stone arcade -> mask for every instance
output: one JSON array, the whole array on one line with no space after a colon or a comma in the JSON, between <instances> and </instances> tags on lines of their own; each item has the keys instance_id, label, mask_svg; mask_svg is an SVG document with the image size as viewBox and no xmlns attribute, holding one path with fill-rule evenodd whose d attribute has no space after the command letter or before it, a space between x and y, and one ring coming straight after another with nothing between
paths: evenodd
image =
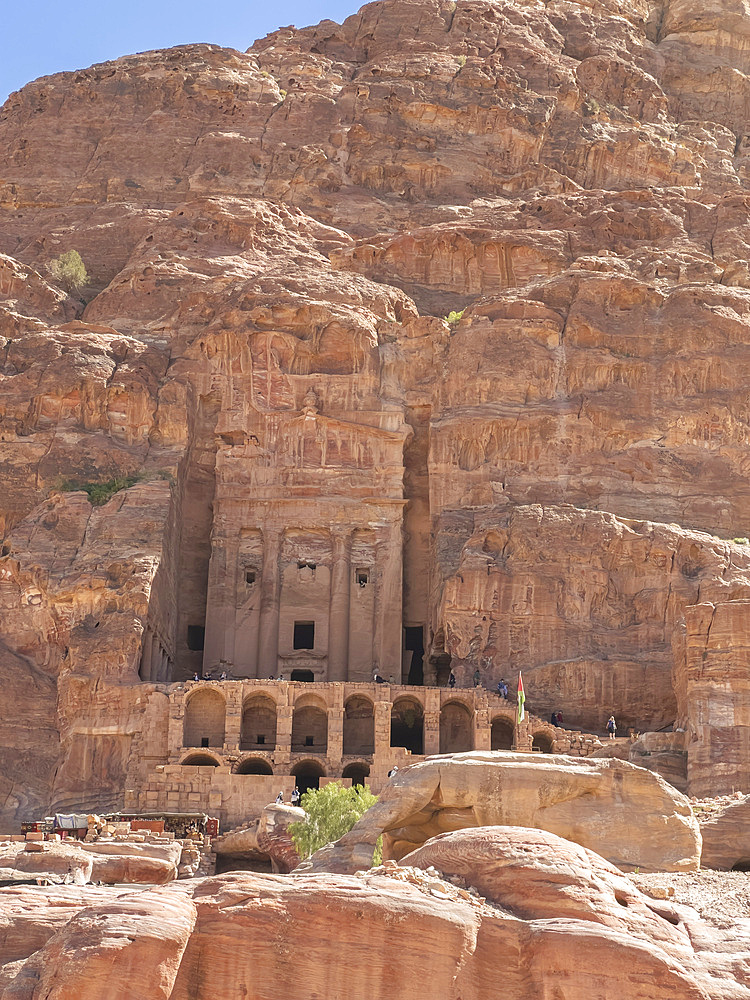
<instances>
[{"instance_id":1,"label":"stone arcade","mask_svg":"<svg viewBox=\"0 0 750 1000\"><path fill-rule=\"evenodd\" d=\"M368 783L376 793L384 786L390 768L423 760L427 755L475 750L512 750L560 752L586 757L602 744L596 737L561 730L530 716L516 726L516 706L481 688L459 689L348 682L309 683L259 680L177 683L157 689L152 698L156 706L138 753L132 753L125 797L125 811L177 811L204 807L221 818L223 828L249 821L282 789L287 799L295 784L303 790L336 777L352 783Z\"/></svg>"}]
</instances>

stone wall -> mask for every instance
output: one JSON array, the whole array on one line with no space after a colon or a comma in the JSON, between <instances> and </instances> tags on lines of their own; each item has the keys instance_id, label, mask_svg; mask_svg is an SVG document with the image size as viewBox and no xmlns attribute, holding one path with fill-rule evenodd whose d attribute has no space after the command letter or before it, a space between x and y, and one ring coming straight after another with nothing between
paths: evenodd
<instances>
[{"instance_id":1,"label":"stone wall","mask_svg":"<svg viewBox=\"0 0 750 1000\"><path fill-rule=\"evenodd\" d=\"M148 700L151 711L134 741L126 785L124 809L136 811L206 811L220 818L224 828L252 820L282 790L287 798L295 784L304 787L335 779L366 781L375 793L381 791L394 764L400 768L436 753L497 749L565 753L587 757L602 745L597 737L556 728L530 715L516 726L516 706L481 688L432 688L380 684L334 683L312 684L255 680L214 682L188 682L157 689ZM155 735L168 731L166 746ZM409 743L416 751L392 744ZM158 746L166 747L162 758L158 757Z\"/></svg>"}]
</instances>

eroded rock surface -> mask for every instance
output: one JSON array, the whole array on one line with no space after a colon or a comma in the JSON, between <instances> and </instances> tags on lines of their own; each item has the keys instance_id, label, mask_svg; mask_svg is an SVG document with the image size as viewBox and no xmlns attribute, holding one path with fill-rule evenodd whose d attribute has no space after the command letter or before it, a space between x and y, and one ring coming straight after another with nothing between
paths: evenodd
<instances>
[{"instance_id":1,"label":"eroded rock surface","mask_svg":"<svg viewBox=\"0 0 750 1000\"><path fill-rule=\"evenodd\" d=\"M5 878L22 880L36 877L47 878L54 882L66 882L81 885L91 882L109 885L125 883L162 884L176 879L183 848L179 842L162 845L140 845L110 842L81 843L71 842L41 842L0 844L0 871Z\"/></svg>"},{"instance_id":2,"label":"eroded rock surface","mask_svg":"<svg viewBox=\"0 0 750 1000\"><path fill-rule=\"evenodd\" d=\"M315 871L352 871L370 864L376 840L382 833L384 857L399 859L435 835L452 830L482 826L522 826L540 828L595 851L627 871L637 866L645 871L695 870L700 859L700 833L688 801L654 774L616 759L571 760L560 756L546 756L542 761L530 760L527 755L498 752L434 757L395 774L373 807L335 844L315 854L302 868Z\"/></svg>"},{"instance_id":3,"label":"eroded rock surface","mask_svg":"<svg viewBox=\"0 0 750 1000\"><path fill-rule=\"evenodd\" d=\"M270 861L273 872L287 873L299 866L300 860L288 829L291 823L303 821L307 815L301 808L284 805L269 804L262 811L258 820L248 827L231 831L212 844L212 849L217 856L217 871L230 871L233 859L239 868L253 868L252 861Z\"/></svg>"},{"instance_id":4,"label":"eroded rock surface","mask_svg":"<svg viewBox=\"0 0 750 1000\"><path fill-rule=\"evenodd\" d=\"M551 974L560 1000L612 995L615 986L637 1000L708 996L736 1000L750 996L749 933L742 925L733 930L734 955L725 954L722 936L690 908L652 899L596 854L534 829L475 829L441 836L421 847L403 867L392 862L360 875L279 876L239 873L125 895L81 908L44 941L28 936L25 951L17 946L3 998L35 996L40 984L57 996L74 980L78 997L99 996L106 980L108 993L117 997L208 998L217 994L300 997L336 995L414 997L428 980L434 996L480 1000L487 997L548 997ZM16 890L9 898L0 893L1 918L12 928L21 904ZM304 976L289 956L306 949Z\"/></svg>"},{"instance_id":5,"label":"eroded rock surface","mask_svg":"<svg viewBox=\"0 0 750 1000\"><path fill-rule=\"evenodd\" d=\"M740 871L750 871L750 799L737 792L737 797L711 804L710 811L707 803L697 803L695 811L700 823L703 843L701 861L703 867L724 870L736 869Z\"/></svg>"},{"instance_id":6,"label":"eroded rock surface","mask_svg":"<svg viewBox=\"0 0 750 1000\"><path fill-rule=\"evenodd\" d=\"M523 668L538 716L563 708L568 726L598 730L611 712L627 727L662 729L678 716L690 738L686 776L669 766L689 791L732 789L721 750L736 725L731 767L750 752L739 679L714 713L711 691L684 690L672 634L687 607L748 600L747 384L750 368L748 13L743 2L380 0L340 24L281 29L242 52L203 44L141 54L36 81L10 97L0 113L0 608L2 612L0 813L7 824L58 808L121 809L126 776L168 761L166 733L143 753L154 687L208 669L264 679L298 671L319 681L369 681L374 668L400 682L445 684L451 665L463 684L479 669L486 687ZM81 299L51 281L49 262L67 248L80 251L92 278ZM92 507L87 492L60 492L74 485L115 487L108 502ZM294 622L316 624L313 650L293 644Z\"/></svg>"}]
</instances>

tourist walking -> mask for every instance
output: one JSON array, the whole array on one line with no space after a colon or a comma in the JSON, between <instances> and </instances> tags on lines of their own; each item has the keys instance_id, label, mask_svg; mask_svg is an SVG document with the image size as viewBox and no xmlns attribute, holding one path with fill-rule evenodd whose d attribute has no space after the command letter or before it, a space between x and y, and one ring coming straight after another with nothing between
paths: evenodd
<instances>
[{"instance_id":1,"label":"tourist walking","mask_svg":"<svg viewBox=\"0 0 750 1000\"><path fill-rule=\"evenodd\" d=\"M551 714L550 721L553 726L558 727L557 714L556 712L552 712Z\"/></svg>"},{"instance_id":2,"label":"tourist walking","mask_svg":"<svg viewBox=\"0 0 750 1000\"><path fill-rule=\"evenodd\" d=\"M562 713L558 710L556 720L557 718L557 726L562 728L563 724L563 717Z\"/></svg>"},{"instance_id":3,"label":"tourist walking","mask_svg":"<svg viewBox=\"0 0 750 1000\"><path fill-rule=\"evenodd\" d=\"M474 687L480 686L481 680L481 675L479 669L477 668L474 673L473 678L473 683Z\"/></svg>"},{"instance_id":4,"label":"tourist walking","mask_svg":"<svg viewBox=\"0 0 750 1000\"><path fill-rule=\"evenodd\" d=\"M614 716L610 716L606 726L610 739L615 739L616 733L617 728Z\"/></svg>"},{"instance_id":5,"label":"tourist walking","mask_svg":"<svg viewBox=\"0 0 750 1000\"><path fill-rule=\"evenodd\" d=\"M456 678L453 670L450 670L448 681L448 686L451 688L455 688L456 684Z\"/></svg>"},{"instance_id":6,"label":"tourist walking","mask_svg":"<svg viewBox=\"0 0 750 1000\"><path fill-rule=\"evenodd\" d=\"M275 800L276 804L283 804L283 791L280 791L277 796Z\"/></svg>"},{"instance_id":7,"label":"tourist walking","mask_svg":"<svg viewBox=\"0 0 750 1000\"><path fill-rule=\"evenodd\" d=\"M291 805L294 806L299 807L301 797L298 789L296 785L291 794Z\"/></svg>"}]
</instances>

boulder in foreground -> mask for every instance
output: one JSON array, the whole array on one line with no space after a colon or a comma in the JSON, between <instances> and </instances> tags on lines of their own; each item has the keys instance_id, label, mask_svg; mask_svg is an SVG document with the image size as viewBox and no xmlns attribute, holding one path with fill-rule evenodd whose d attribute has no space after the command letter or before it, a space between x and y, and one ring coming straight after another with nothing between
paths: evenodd
<instances>
[{"instance_id":1,"label":"boulder in foreground","mask_svg":"<svg viewBox=\"0 0 750 1000\"><path fill-rule=\"evenodd\" d=\"M623 870L660 871L690 871L698 869L701 849L700 830L687 799L655 774L620 760L580 759L549 755L542 758L507 752L476 752L432 757L397 773L372 807L349 832L334 845L317 852L303 870L352 872L369 866L377 839L382 833L384 857L399 860L431 838L448 831L481 826L523 826L548 831L598 853Z\"/></svg>"}]
</instances>

